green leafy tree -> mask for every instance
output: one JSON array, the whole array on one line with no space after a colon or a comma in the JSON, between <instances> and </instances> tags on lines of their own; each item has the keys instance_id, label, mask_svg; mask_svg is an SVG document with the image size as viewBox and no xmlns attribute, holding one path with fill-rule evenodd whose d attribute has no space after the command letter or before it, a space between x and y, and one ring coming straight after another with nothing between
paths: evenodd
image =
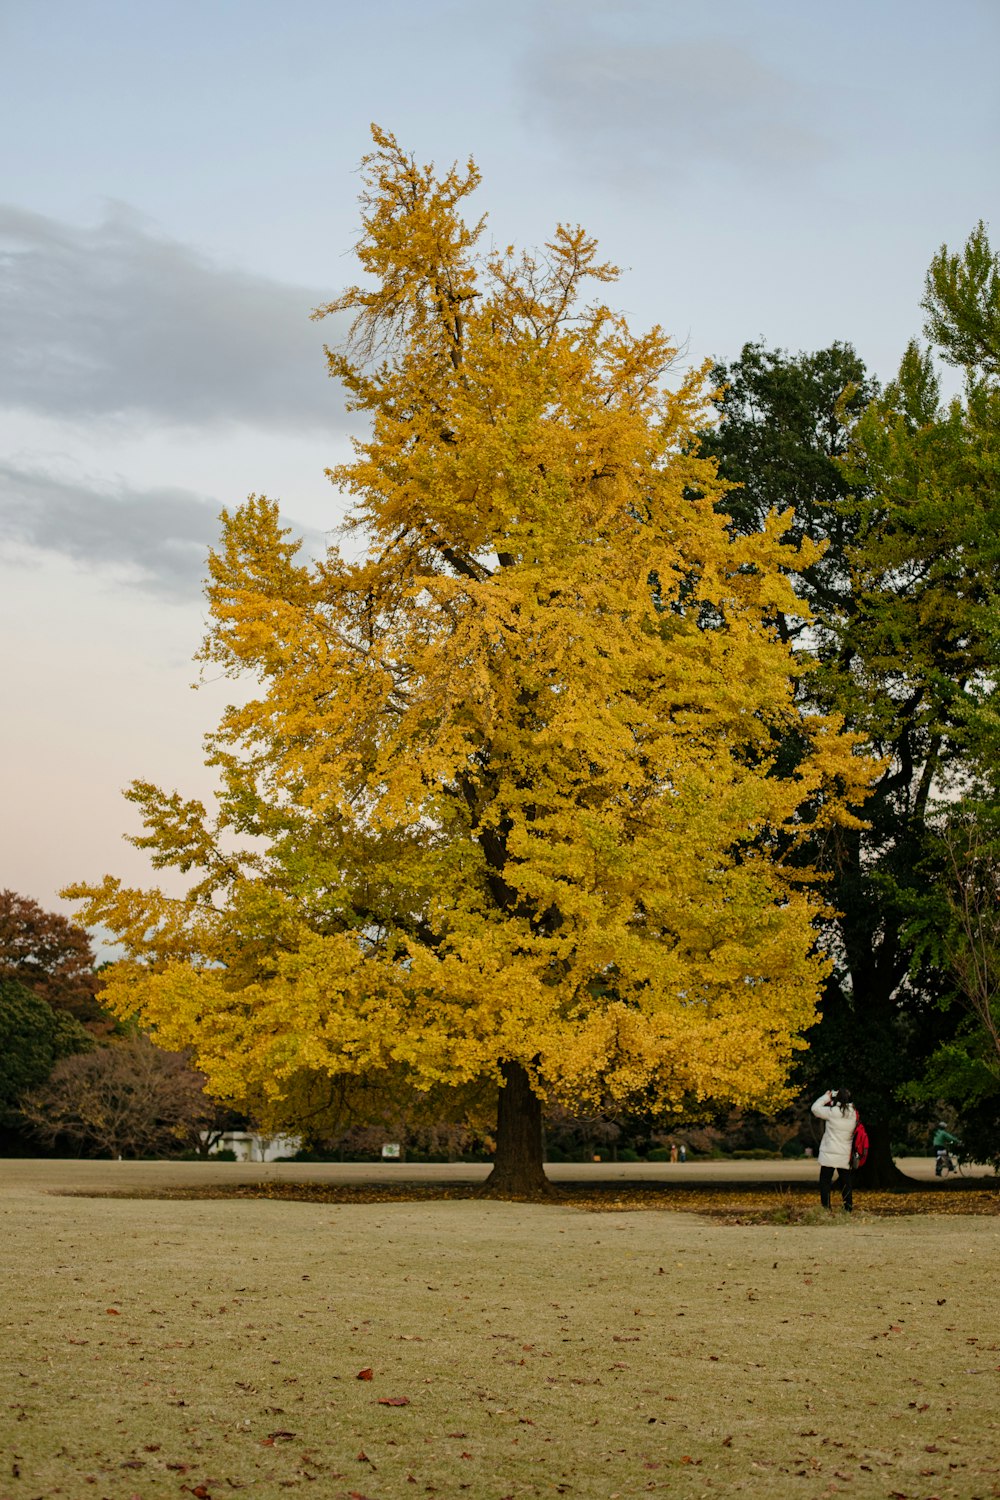
<instances>
[{"instance_id":1,"label":"green leafy tree","mask_svg":"<svg viewBox=\"0 0 1000 1500\"><path fill-rule=\"evenodd\" d=\"M1000 1091L1000 840L996 806L967 800L949 809L939 835L942 870L938 885L944 903L932 930L937 941L934 958L953 981L953 992L959 1004L967 1011L969 1024L963 1028L962 1043L971 1063L969 1095ZM946 1094L957 1104L962 1103L953 1090Z\"/></svg>"},{"instance_id":2,"label":"green leafy tree","mask_svg":"<svg viewBox=\"0 0 1000 1500\"><path fill-rule=\"evenodd\" d=\"M883 764L865 808L866 828L826 833L809 847L809 855L827 874L836 918L827 925L827 942L834 961L801 1075L811 1083L840 1079L854 1089L873 1138L867 1181L880 1184L894 1179L890 1145L900 1089L941 1039L941 1014L915 976L913 943L907 938L930 900L925 864L933 844L934 797L967 772L969 720L988 689L991 603L995 589L994 524L973 401L943 404L930 355L912 344L885 392L876 391L850 348L838 345L819 354L793 357L748 346L736 367L720 368L719 427L703 444L718 460L722 477L741 486L722 501L734 529L741 530L768 507L796 506L797 533L826 547L820 562L797 576L796 591L813 613L808 627L795 617L777 622L784 635L815 650L820 667L802 678L800 692L817 708L840 711Z\"/></svg>"},{"instance_id":3,"label":"green leafy tree","mask_svg":"<svg viewBox=\"0 0 1000 1500\"><path fill-rule=\"evenodd\" d=\"M923 873L931 885L930 908L913 923L923 974L937 987L954 1023L908 1089L909 1096L929 1102L946 1101L958 1111L967 1146L981 1159L1000 1160L1000 931L997 924L1000 862L1000 595L1000 500L996 481L1000 470L1000 256L992 251L984 224L980 221L960 252L943 246L929 268L923 305L927 318L925 331L944 360L963 373L963 395L949 405L953 449L962 448L961 482L955 485L952 524L965 568L955 577L955 618L961 623L963 603L973 606L979 654L956 706L963 775L956 794L941 800L935 820L936 839ZM968 569L975 564L979 587L969 586Z\"/></svg>"},{"instance_id":4,"label":"green leafy tree","mask_svg":"<svg viewBox=\"0 0 1000 1500\"><path fill-rule=\"evenodd\" d=\"M968 380L994 382L1000 379L1000 258L992 251L985 223L980 219L961 251L953 252L944 244L932 261L927 276L922 307L926 314L925 335L948 363L960 369Z\"/></svg>"},{"instance_id":5,"label":"green leafy tree","mask_svg":"<svg viewBox=\"0 0 1000 1500\"><path fill-rule=\"evenodd\" d=\"M19 1106L24 1096L44 1083L59 1060L75 1053L89 1050L94 1044L93 1039L76 1019L64 1012L54 1010L45 1000L16 979L4 978L0 980L0 1125L6 1133L16 1131L20 1123Z\"/></svg>"},{"instance_id":6,"label":"green leafy tree","mask_svg":"<svg viewBox=\"0 0 1000 1500\"><path fill-rule=\"evenodd\" d=\"M840 461L847 455L851 429L878 389L851 345L838 343L817 352L792 355L749 342L733 364L717 363L712 369L718 425L699 434L701 453L716 460L727 489L719 506L736 536L760 531L774 511L792 511L787 537L799 546L804 540L822 545L819 555L810 549L811 564L795 574L796 596L809 604L809 616L778 612L775 623L784 638L831 648L839 622L850 606L851 584L848 557L859 523Z\"/></svg>"}]
</instances>

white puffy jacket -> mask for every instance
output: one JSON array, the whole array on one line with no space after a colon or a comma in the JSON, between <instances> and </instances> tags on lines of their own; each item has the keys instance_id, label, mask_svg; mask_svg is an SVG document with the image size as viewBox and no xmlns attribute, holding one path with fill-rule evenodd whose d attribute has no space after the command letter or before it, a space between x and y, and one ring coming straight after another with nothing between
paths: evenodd
<instances>
[{"instance_id":1,"label":"white puffy jacket","mask_svg":"<svg viewBox=\"0 0 1000 1500\"><path fill-rule=\"evenodd\" d=\"M852 1105L843 1111L840 1106L831 1104L829 1091L819 1098L811 1107L812 1114L826 1122L819 1149L818 1158L820 1165L846 1169L850 1167L853 1138L858 1118L857 1112Z\"/></svg>"}]
</instances>

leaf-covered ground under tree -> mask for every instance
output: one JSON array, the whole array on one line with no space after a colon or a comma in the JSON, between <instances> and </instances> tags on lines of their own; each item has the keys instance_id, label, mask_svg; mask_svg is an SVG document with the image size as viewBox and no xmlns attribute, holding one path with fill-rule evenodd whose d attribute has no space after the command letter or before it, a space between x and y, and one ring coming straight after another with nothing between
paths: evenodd
<instances>
[{"instance_id":1,"label":"leaf-covered ground under tree","mask_svg":"<svg viewBox=\"0 0 1000 1500\"><path fill-rule=\"evenodd\" d=\"M542 1203L602 1213L645 1211L700 1214L721 1223L736 1225L823 1223L815 1185L803 1183L730 1183L726 1184L562 1183L556 1196ZM476 1186L459 1183L341 1183L275 1180L253 1183L110 1190L100 1196L209 1200L252 1199L334 1205L408 1203L475 1200L483 1195ZM855 1192L855 1206L858 1217L897 1217L925 1214L1000 1216L1000 1179L953 1179L938 1183L917 1183L892 1191ZM840 1207L836 1187L832 1195L835 1209Z\"/></svg>"}]
</instances>

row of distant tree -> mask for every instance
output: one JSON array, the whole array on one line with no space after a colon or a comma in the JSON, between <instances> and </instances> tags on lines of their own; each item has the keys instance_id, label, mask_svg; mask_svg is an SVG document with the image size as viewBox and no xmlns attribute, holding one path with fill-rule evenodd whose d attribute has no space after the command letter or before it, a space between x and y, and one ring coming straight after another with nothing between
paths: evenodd
<instances>
[{"instance_id":1,"label":"row of distant tree","mask_svg":"<svg viewBox=\"0 0 1000 1500\"><path fill-rule=\"evenodd\" d=\"M215 1103L205 1092L204 1079L181 1054L164 1051L134 1028L111 1019L96 999L101 980L87 934L64 917L8 890L0 893L0 1148L8 1153L50 1152L89 1156L164 1157L207 1153L218 1145L225 1131L252 1123ZM748 1111L730 1111L714 1120L680 1121L652 1114L613 1117L599 1112L551 1108L544 1119L548 1157L581 1159L662 1155L682 1139L693 1152L768 1151L800 1154L816 1137L804 1103L771 1119ZM398 1141L407 1153L444 1161L492 1155L491 1098L467 1099L464 1120L436 1118L404 1096L372 1091L354 1098L332 1134L316 1133L306 1143L306 1155L378 1158L384 1143ZM908 1150L926 1149L926 1110L915 1108L907 1121Z\"/></svg>"},{"instance_id":2,"label":"row of distant tree","mask_svg":"<svg viewBox=\"0 0 1000 1500\"><path fill-rule=\"evenodd\" d=\"M101 980L87 933L64 917L8 890L0 891L0 1141L5 1152L46 1150L88 1155L156 1156L207 1150L227 1121L204 1091L204 1080L181 1054L164 1051L134 1027L113 1021L97 1001Z\"/></svg>"}]
</instances>

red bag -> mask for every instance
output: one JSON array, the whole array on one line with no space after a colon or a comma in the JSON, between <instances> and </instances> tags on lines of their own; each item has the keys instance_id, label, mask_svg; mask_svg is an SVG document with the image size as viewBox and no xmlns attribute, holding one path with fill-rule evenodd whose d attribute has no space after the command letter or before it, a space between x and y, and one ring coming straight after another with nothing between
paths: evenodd
<instances>
[{"instance_id":1,"label":"red bag","mask_svg":"<svg viewBox=\"0 0 1000 1500\"><path fill-rule=\"evenodd\" d=\"M852 1171L864 1165L867 1159L869 1150L869 1138L865 1127L859 1117L856 1125L852 1141L851 1164Z\"/></svg>"}]
</instances>

